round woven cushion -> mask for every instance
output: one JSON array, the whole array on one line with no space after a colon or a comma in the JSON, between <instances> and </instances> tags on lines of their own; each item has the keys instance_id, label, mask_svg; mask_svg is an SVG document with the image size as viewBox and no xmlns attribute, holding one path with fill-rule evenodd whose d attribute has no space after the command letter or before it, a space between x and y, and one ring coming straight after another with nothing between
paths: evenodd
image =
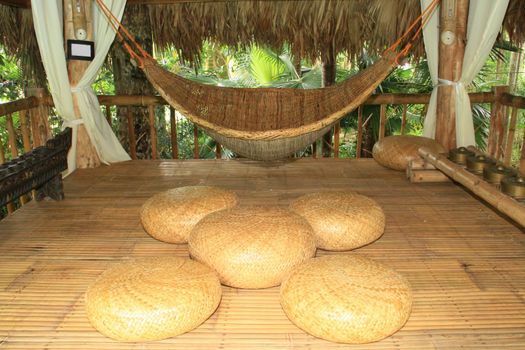
<instances>
[{"instance_id":1,"label":"round woven cushion","mask_svg":"<svg viewBox=\"0 0 525 350\"><path fill-rule=\"evenodd\" d=\"M189 239L189 251L191 256L216 270L222 283L237 288L265 288L279 285L284 278L294 266L314 256L316 251L314 235L311 228L303 218L288 210L277 207L245 206L214 213L203 219L192 232Z\"/></svg>"},{"instance_id":2,"label":"round woven cushion","mask_svg":"<svg viewBox=\"0 0 525 350\"><path fill-rule=\"evenodd\" d=\"M149 258L119 264L103 273L94 284L86 291L85 304L87 315L92 325L105 336L121 341L145 341L166 339L192 330L208 319L218 307L221 297L221 286L216 273L206 266L186 258L169 257L171 258Z\"/></svg>"},{"instance_id":3,"label":"round woven cushion","mask_svg":"<svg viewBox=\"0 0 525 350\"><path fill-rule=\"evenodd\" d=\"M385 216L380 206L372 199L354 192L348 191L344 192L323 192L308 194L300 197L291 203L291 209L306 219L312 227L316 235L317 248L339 251L355 249L375 241L383 234L385 225Z\"/></svg>"},{"instance_id":4,"label":"round woven cushion","mask_svg":"<svg viewBox=\"0 0 525 350\"><path fill-rule=\"evenodd\" d=\"M281 286L281 305L289 319L300 328L314 336L335 342L350 343L365 343L377 341L393 334L405 324L410 314L412 302L411 288L405 278L396 272L378 263L366 258L354 255L332 255L313 259L297 267Z\"/></svg>"},{"instance_id":5,"label":"round woven cushion","mask_svg":"<svg viewBox=\"0 0 525 350\"><path fill-rule=\"evenodd\" d=\"M173 189L160 193L152 197L145 202L141 210L141 221L144 228L148 234L159 240L170 243L187 243L188 237L194 226L204 217L210 213L235 206L237 202L237 196L232 192L219 188L208 186L188 186Z\"/></svg>"},{"instance_id":6,"label":"round woven cushion","mask_svg":"<svg viewBox=\"0 0 525 350\"><path fill-rule=\"evenodd\" d=\"M424 146L436 153L443 153L447 151L442 146L434 140L429 138L409 135L399 135L386 137L376 143L373 148L373 158L380 164L388 168L396 170L406 170L407 167L410 160L417 158L419 158L418 149Z\"/></svg>"}]
</instances>

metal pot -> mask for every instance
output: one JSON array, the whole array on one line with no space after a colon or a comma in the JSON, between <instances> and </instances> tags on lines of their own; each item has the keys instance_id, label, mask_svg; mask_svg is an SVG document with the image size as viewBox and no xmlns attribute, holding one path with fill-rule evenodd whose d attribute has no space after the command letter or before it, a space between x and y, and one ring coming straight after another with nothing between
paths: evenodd
<instances>
[{"instance_id":1,"label":"metal pot","mask_svg":"<svg viewBox=\"0 0 525 350\"><path fill-rule=\"evenodd\" d=\"M483 155L475 155L467 157L467 170L475 174L477 174L481 175L486 167L488 167L496 163L495 160L487 156Z\"/></svg>"},{"instance_id":2,"label":"metal pot","mask_svg":"<svg viewBox=\"0 0 525 350\"><path fill-rule=\"evenodd\" d=\"M501 188L502 192L518 200L525 200L525 177L516 175L516 176L507 177L501 181Z\"/></svg>"},{"instance_id":3,"label":"metal pot","mask_svg":"<svg viewBox=\"0 0 525 350\"><path fill-rule=\"evenodd\" d=\"M464 165L466 165L468 156L475 156L474 152L471 151L464 147L461 147L450 150L448 158L453 162L457 164Z\"/></svg>"},{"instance_id":4,"label":"metal pot","mask_svg":"<svg viewBox=\"0 0 525 350\"><path fill-rule=\"evenodd\" d=\"M483 172L483 176L486 181L490 183L499 185L504 178L516 175L516 170L510 167L506 167L501 164L495 164L484 168Z\"/></svg>"}]
</instances>

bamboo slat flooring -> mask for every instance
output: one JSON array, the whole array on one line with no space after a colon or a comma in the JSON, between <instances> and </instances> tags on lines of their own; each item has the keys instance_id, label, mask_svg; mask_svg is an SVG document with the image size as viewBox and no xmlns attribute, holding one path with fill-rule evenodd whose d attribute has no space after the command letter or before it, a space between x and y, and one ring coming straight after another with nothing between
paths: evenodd
<instances>
[{"instance_id":1,"label":"bamboo slat flooring","mask_svg":"<svg viewBox=\"0 0 525 350\"><path fill-rule=\"evenodd\" d=\"M79 170L65 180L66 201L31 203L0 223L0 348L17 349L386 349L525 349L525 236L521 230L453 183L425 184L410 184L402 174L382 168L370 160L305 160L293 162L266 164L248 161L133 161L96 169ZM97 333L90 325L85 315L83 295L87 287L102 272L117 261L134 257L170 255L187 256L187 246L166 244L150 238L141 228L138 213L143 202L154 194L172 187L197 184L219 185L236 191L244 204L276 203L284 206L298 196L313 191L331 189L354 189L377 200L386 212L387 224L384 236L376 242L357 251L392 267L408 278L414 290L414 303L411 317L403 329L391 337L377 343L351 346L324 341L305 334L288 320L279 306L279 289L241 290L225 287L222 302L216 313L202 326L187 334L163 341L137 344L115 342ZM318 255L334 253L319 251Z\"/></svg>"}]
</instances>

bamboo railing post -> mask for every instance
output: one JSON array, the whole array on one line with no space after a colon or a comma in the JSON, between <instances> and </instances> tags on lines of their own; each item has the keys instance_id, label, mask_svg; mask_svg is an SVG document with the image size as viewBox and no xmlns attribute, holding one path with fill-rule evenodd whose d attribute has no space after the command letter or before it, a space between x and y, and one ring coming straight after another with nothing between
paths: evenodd
<instances>
[{"instance_id":1,"label":"bamboo railing post","mask_svg":"<svg viewBox=\"0 0 525 350\"><path fill-rule=\"evenodd\" d=\"M521 152L519 168L521 172L525 172L525 130L524 132L523 139L521 147Z\"/></svg>"},{"instance_id":2,"label":"bamboo railing post","mask_svg":"<svg viewBox=\"0 0 525 350\"><path fill-rule=\"evenodd\" d=\"M407 109L408 105L407 104L403 104L402 117L401 127L400 134L403 135L405 134L406 122L407 113Z\"/></svg>"},{"instance_id":3,"label":"bamboo railing post","mask_svg":"<svg viewBox=\"0 0 525 350\"><path fill-rule=\"evenodd\" d=\"M45 145L46 141L51 138L51 133L49 125L49 108L44 102L46 98L45 89L41 88L31 88L26 90L26 95L36 97L39 101L39 105L31 110L31 115L30 119L31 123L32 138L33 142L33 147L36 147Z\"/></svg>"},{"instance_id":4,"label":"bamboo railing post","mask_svg":"<svg viewBox=\"0 0 525 350\"><path fill-rule=\"evenodd\" d=\"M335 124L334 131L334 158L339 158L340 150L340 136L341 128L340 121L339 121Z\"/></svg>"},{"instance_id":5,"label":"bamboo railing post","mask_svg":"<svg viewBox=\"0 0 525 350\"><path fill-rule=\"evenodd\" d=\"M11 153L11 159L17 158L18 156L18 151L16 143L16 138L17 138L13 122L12 114L8 114L6 117L6 123L8 134L8 142L10 147Z\"/></svg>"},{"instance_id":6,"label":"bamboo railing post","mask_svg":"<svg viewBox=\"0 0 525 350\"><path fill-rule=\"evenodd\" d=\"M105 105L105 111L106 119L110 127L112 127L112 123L111 106L109 105Z\"/></svg>"},{"instance_id":7,"label":"bamboo railing post","mask_svg":"<svg viewBox=\"0 0 525 350\"><path fill-rule=\"evenodd\" d=\"M150 130L151 150L151 158L155 160L158 158L157 149L157 133L155 119L155 106L153 105L148 105L149 121Z\"/></svg>"},{"instance_id":8,"label":"bamboo railing post","mask_svg":"<svg viewBox=\"0 0 525 350\"><path fill-rule=\"evenodd\" d=\"M171 107L170 110L170 116L171 136L172 154L172 158L174 159L178 159L178 150L177 129L177 123L175 109Z\"/></svg>"},{"instance_id":9,"label":"bamboo railing post","mask_svg":"<svg viewBox=\"0 0 525 350\"><path fill-rule=\"evenodd\" d=\"M357 132L357 136L356 153L356 157L357 159L361 158L362 147L363 129L363 112L364 106L362 105L358 107L358 111Z\"/></svg>"},{"instance_id":10,"label":"bamboo railing post","mask_svg":"<svg viewBox=\"0 0 525 350\"><path fill-rule=\"evenodd\" d=\"M381 104L380 109L380 115L379 134L379 140L383 139L385 135L386 117L386 109L387 105L385 104Z\"/></svg>"},{"instance_id":11,"label":"bamboo railing post","mask_svg":"<svg viewBox=\"0 0 525 350\"><path fill-rule=\"evenodd\" d=\"M199 152L200 154L199 145L198 128L196 124L193 124L193 128L194 146L194 150L193 155L194 159L199 159Z\"/></svg>"},{"instance_id":12,"label":"bamboo railing post","mask_svg":"<svg viewBox=\"0 0 525 350\"><path fill-rule=\"evenodd\" d=\"M24 151L27 152L31 151L30 128L29 130L27 119L27 112L26 110L23 110L19 111L19 116L21 129L22 137L23 141Z\"/></svg>"},{"instance_id":13,"label":"bamboo railing post","mask_svg":"<svg viewBox=\"0 0 525 350\"><path fill-rule=\"evenodd\" d=\"M136 140L134 124L132 109L129 105L127 108L127 122L129 139L129 143L130 155L133 160L137 160L136 145Z\"/></svg>"},{"instance_id":14,"label":"bamboo railing post","mask_svg":"<svg viewBox=\"0 0 525 350\"><path fill-rule=\"evenodd\" d=\"M511 162L514 139L516 127L517 119L518 109L519 108L516 107L512 108L511 117L509 124L509 128L508 130L506 143L506 147L504 155L504 164L508 166Z\"/></svg>"},{"instance_id":15,"label":"bamboo railing post","mask_svg":"<svg viewBox=\"0 0 525 350\"><path fill-rule=\"evenodd\" d=\"M525 227L525 208L517 201L501 192L495 187L484 181L477 176L469 172L446 158L446 156L433 153L425 147L422 147L418 150L420 155L426 162L431 164L451 178L464 186L501 212L514 220L523 227Z\"/></svg>"},{"instance_id":16,"label":"bamboo railing post","mask_svg":"<svg viewBox=\"0 0 525 350\"><path fill-rule=\"evenodd\" d=\"M505 106L501 102L501 98L503 94L508 92L508 86L498 86L493 88L495 99L492 107L490 125L488 141L488 146L487 153L492 156L498 159L501 152L498 146L502 144L503 137L504 131L504 112Z\"/></svg>"},{"instance_id":17,"label":"bamboo railing post","mask_svg":"<svg viewBox=\"0 0 525 350\"><path fill-rule=\"evenodd\" d=\"M221 144L217 142L216 144L215 155L216 159L222 159L222 149Z\"/></svg>"},{"instance_id":18,"label":"bamboo railing post","mask_svg":"<svg viewBox=\"0 0 525 350\"><path fill-rule=\"evenodd\" d=\"M317 159L317 139L316 141L312 143L312 157L313 159Z\"/></svg>"}]
</instances>

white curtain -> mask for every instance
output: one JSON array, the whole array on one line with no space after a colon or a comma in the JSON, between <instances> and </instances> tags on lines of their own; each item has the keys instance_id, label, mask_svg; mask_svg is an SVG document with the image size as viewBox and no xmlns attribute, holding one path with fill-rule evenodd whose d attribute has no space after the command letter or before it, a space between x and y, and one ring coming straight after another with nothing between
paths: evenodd
<instances>
[{"instance_id":1,"label":"white curtain","mask_svg":"<svg viewBox=\"0 0 525 350\"><path fill-rule=\"evenodd\" d=\"M424 40L428 63L434 87L424 124L424 136L434 138L435 134L436 120L437 92L439 85L454 85L456 116L456 134L457 146L464 146L475 145L475 135L471 107L467 87L472 81L481 69L486 61L498 35L508 4L509 0L470 0L467 32L467 38L461 78L458 82L452 82L438 78L438 70L439 54L438 50L440 37L439 30L439 10L435 11L429 22L423 30ZM421 6L424 10L433 0L421 0Z\"/></svg>"},{"instance_id":2,"label":"white curtain","mask_svg":"<svg viewBox=\"0 0 525 350\"><path fill-rule=\"evenodd\" d=\"M68 155L68 171L72 172L76 167L76 145L78 125L83 123L92 142L102 162L107 163L129 160L130 158L123 148L102 114L96 95L91 87L114 39L115 32L99 8L95 4L93 9L94 29L95 57L76 86L71 87L69 82L64 47L62 0L32 0L32 12L36 35L43 63L48 79L51 94L56 108L59 114L65 121L64 125L73 128L73 140L71 149ZM126 0L104 0L115 16L120 20L124 10ZM81 119L76 118L73 107L73 93L76 94Z\"/></svg>"}]
</instances>

